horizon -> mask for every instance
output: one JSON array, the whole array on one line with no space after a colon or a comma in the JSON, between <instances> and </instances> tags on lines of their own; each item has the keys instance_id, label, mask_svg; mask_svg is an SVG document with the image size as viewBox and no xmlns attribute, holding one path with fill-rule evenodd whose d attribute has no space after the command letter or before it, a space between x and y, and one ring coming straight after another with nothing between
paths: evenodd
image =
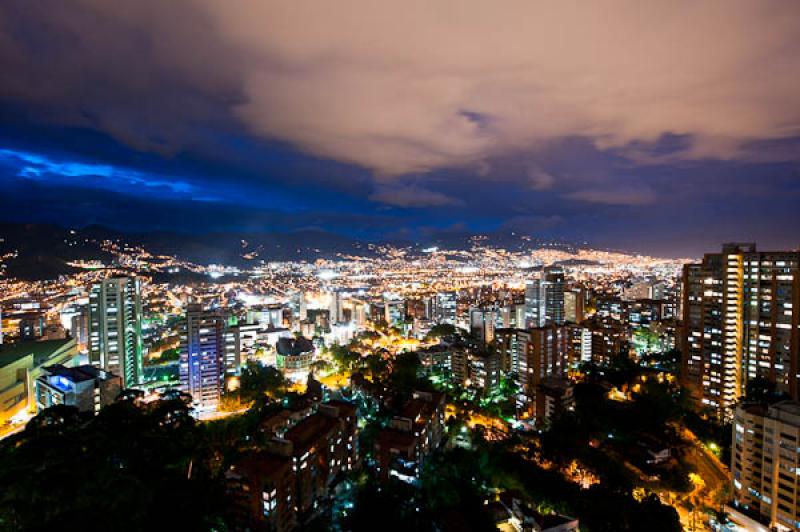
<instances>
[{"instance_id":1,"label":"horizon","mask_svg":"<svg viewBox=\"0 0 800 532\"><path fill-rule=\"evenodd\" d=\"M531 250L545 249L547 244L555 244L590 250L629 255L641 255L660 259L698 261L702 260L704 254L717 252L723 245L731 243L754 243L760 252L779 251L759 246L759 242L753 242L742 240L730 240L718 243L717 248L700 250L697 255L679 254L669 255L648 253L640 250L598 245L591 242L576 242L558 238L542 238L517 231L499 229L491 231L478 232L446 230L430 233L426 236L415 239L406 239L402 238L386 239L378 237L367 238L355 237L343 233L333 232L321 227L302 227L280 231L227 229L215 231L202 229L194 231L186 229L167 229L133 230L129 228L101 224L77 225L63 225L56 223L39 223L0 219L0 225L49 226L65 230L81 231L91 229L100 229L131 237L153 235L182 235L200 237L206 235L229 235L233 236L252 235L288 235L300 233L312 233L335 236L347 239L351 242L378 243L409 247L418 247L422 248L436 244L445 238L467 239L474 236L516 235L537 238L541 243L528 246ZM458 250L458 246L451 246L438 251ZM784 248L787 252L798 250L800 246ZM502 244L490 243L492 247L503 248Z\"/></svg>"}]
</instances>

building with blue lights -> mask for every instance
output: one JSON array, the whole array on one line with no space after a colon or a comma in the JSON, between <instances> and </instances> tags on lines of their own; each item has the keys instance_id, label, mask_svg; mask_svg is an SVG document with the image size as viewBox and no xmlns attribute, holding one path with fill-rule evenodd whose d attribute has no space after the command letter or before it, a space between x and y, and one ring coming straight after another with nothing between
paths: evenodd
<instances>
[{"instance_id":1,"label":"building with blue lights","mask_svg":"<svg viewBox=\"0 0 800 532\"><path fill-rule=\"evenodd\" d=\"M181 350L179 368L181 390L191 395L194 407L203 410L214 410L218 405L222 394L225 366L225 339L226 317L220 312L203 310L200 304L191 304L187 309L186 317L183 322L181 337Z\"/></svg>"},{"instance_id":2,"label":"building with blue lights","mask_svg":"<svg viewBox=\"0 0 800 532\"><path fill-rule=\"evenodd\" d=\"M115 401L121 392L121 378L117 376L90 365L86 365L70 368L58 364L43 368L42 375L36 379L36 401L39 411L57 405L75 406L80 412L91 412L96 415L103 407Z\"/></svg>"}]
</instances>

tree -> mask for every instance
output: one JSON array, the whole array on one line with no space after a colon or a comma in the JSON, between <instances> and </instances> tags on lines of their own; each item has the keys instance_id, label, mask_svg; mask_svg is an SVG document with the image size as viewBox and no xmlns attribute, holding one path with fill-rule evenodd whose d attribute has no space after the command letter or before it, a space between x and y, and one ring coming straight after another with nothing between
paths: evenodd
<instances>
[{"instance_id":1,"label":"tree","mask_svg":"<svg viewBox=\"0 0 800 532\"><path fill-rule=\"evenodd\" d=\"M643 327L634 332L632 340L635 349L640 356L654 351L659 350L661 344L659 335L653 332L648 328Z\"/></svg>"},{"instance_id":2,"label":"tree","mask_svg":"<svg viewBox=\"0 0 800 532\"><path fill-rule=\"evenodd\" d=\"M158 359L160 363L174 362L180 360L180 351L177 347L172 349L168 349L162 352Z\"/></svg>"},{"instance_id":3,"label":"tree","mask_svg":"<svg viewBox=\"0 0 800 532\"><path fill-rule=\"evenodd\" d=\"M377 354L369 354L364 360L366 367L370 374L373 380L379 380L385 378L388 368L388 361L379 355Z\"/></svg>"},{"instance_id":4,"label":"tree","mask_svg":"<svg viewBox=\"0 0 800 532\"><path fill-rule=\"evenodd\" d=\"M359 354L350 350L346 347L334 343L328 350L332 357L334 362L341 372L352 371L361 359Z\"/></svg>"},{"instance_id":5,"label":"tree","mask_svg":"<svg viewBox=\"0 0 800 532\"><path fill-rule=\"evenodd\" d=\"M414 352L399 353L392 361L391 378L393 387L402 392L406 393L412 391L419 383L418 373L421 363L418 355Z\"/></svg>"},{"instance_id":6,"label":"tree","mask_svg":"<svg viewBox=\"0 0 800 532\"><path fill-rule=\"evenodd\" d=\"M457 331L455 326L450 324L437 324L428 332L425 338L428 341L439 339L439 338L454 335Z\"/></svg>"},{"instance_id":7,"label":"tree","mask_svg":"<svg viewBox=\"0 0 800 532\"><path fill-rule=\"evenodd\" d=\"M252 401L267 396L274 399L281 397L286 393L289 384L280 371L272 366L264 366L255 361L248 361L242 371L239 388L242 399L246 401Z\"/></svg>"},{"instance_id":8,"label":"tree","mask_svg":"<svg viewBox=\"0 0 800 532\"><path fill-rule=\"evenodd\" d=\"M45 410L27 430L0 443L0 530L104 529L128 531L152 528L157 515L157 529L217 530L224 524L225 494L221 477L212 478L197 445L203 438L186 405L180 400L163 400L139 406L131 401L118 402L104 408L98 415L85 417L72 415L64 407Z\"/></svg>"},{"instance_id":9,"label":"tree","mask_svg":"<svg viewBox=\"0 0 800 532\"><path fill-rule=\"evenodd\" d=\"M609 382L618 387L625 385L630 385L641 373L641 369L635 361L626 353L621 353L611 357L610 362L606 370L606 377Z\"/></svg>"}]
</instances>

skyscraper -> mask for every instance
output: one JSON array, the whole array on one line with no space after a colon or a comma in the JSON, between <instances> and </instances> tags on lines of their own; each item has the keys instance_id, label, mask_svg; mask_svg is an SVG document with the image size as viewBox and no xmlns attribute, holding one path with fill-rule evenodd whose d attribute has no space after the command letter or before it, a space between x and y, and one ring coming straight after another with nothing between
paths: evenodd
<instances>
[{"instance_id":1,"label":"skyscraper","mask_svg":"<svg viewBox=\"0 0 800 532\"><path fill-rule=\"evenodd\" d=\"M89 300L89 359L91 364L121 377L123 387L130 387L142 383L142 338L141 327L142 313L140 280L134 277L109 278L91 286Z\"/></svg>"},{"instance_id":2,"label":"skyscraper","mask_svg":"<svg viewBox=\"0 0 800 532\"><path fill-rule=\"evenodd\" d=\"M452 291L448 291L446 292L440 292L435 295L433 299L433 318L437 323L455 324L456 318L457 302L457 293Z\"/></svg>"},{"instance_id":3,"label":"skyscraper","mask_svg":"<svg viewBox=\"0 0 800 532\"><path fill-rule=\"evenodd\" d=\"M501 356L503 366L516 376L520 388L517 403L518 408L533 410L538 386L545 377L562 377L566 375L571 356L570 332L568 328L550 325L546 327L531 328L527 330L515 329L504 329L497 332L497 348Z\"/></svg>"},{"instance_id":4,"label":"skyscraper","mask_svg":"<svg viewBox=\"0 0 800 532\"><path fill-rule=\"evenodd\" d=\"M725 244L721 253L706 254L702 263L685 265L683 273L683 342L684 356L682 378L701 403L717 411L719 416L730 418L734 403L743 395L747 381L760 376L775 384L776 390L796 399L798 392L798 324L800 300L800 252L758 252L754 244Z\"/></svg>"},{"instance_id":5,"label":"skyscraper","mask_svg":"<svg viewBox=\"0 0 800 532\"><path fill-rule=\"evenodd\" d=\"M545 284L542 279L532 279L525 282L525 288L526 327L543 327L546 321L545 298L544 292L545 288Z\"/></svg>"},{"instance_id":6,"label":"skyscraper","mask_svg":"<svg viewBox=\"0 0 800 532\"><path fill-rule=\"evenodd\" d=\"M490 309L476 308L470 309L470 332L481 344L486 345L492 342L494 335L496 316L496 311Z\"/></svg>"},{"instance_id":7,"label":"skyscraper","mask_svg":"<svg viewBox=\"0 0 800 532\"><path fill-rule=\"evenodd\" d=\"M549 323L561 325L565 322L564 297L564 271L560 266L546 267L540 278L526 281L525 297L526 313L526 319L528 327L542 327Z\"/></svg>"},{"instance_id":8,"label":"skyscraper","mask_svg":"<svg viewBox=\"0 0 800 532\"><path fill-rule=\"evenodd\" d=\"M225 318L221 313L213 311L204 311L200 304L190 304L187 309L181 336L181 347L179 373L182 390L191 395L194 406L200 409L215 409L219 403L222 391L225 366L224 355L224 340Z\"/></svg>"},{"instance_id":9,"label":"skyscraper","mask_svg":"<svg viewBox=\"0 0 800 532\"><path fill-rule=\"evenodd\" d=\"M564 291L564 321L577 324L582 322L584 318L584 296L583 289L574 289L576 290Z\"/></svg>"},{"instance_id":10,"label":"skyscraper","mask_svg":"<svg viewBox=\"0 0 800 532\"><path fill-rule=\"evenodd\" d=\"M564 302L564 291L565 281L563 268L556 266L546 268L544 273L546 322L558 325L563 325L565 321Z\"/></svg>"}]
</instances>

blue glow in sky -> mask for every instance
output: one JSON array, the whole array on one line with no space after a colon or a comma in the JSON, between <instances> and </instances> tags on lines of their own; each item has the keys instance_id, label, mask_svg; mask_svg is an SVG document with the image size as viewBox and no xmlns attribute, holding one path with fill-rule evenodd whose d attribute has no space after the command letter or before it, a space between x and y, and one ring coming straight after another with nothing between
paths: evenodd
<instances>
[{"instance_id":1,"label":"blue glow in sky","mask_svg":"<svg viewBox=\"0 0 800 532\"><path fill-rule=\"evenodd\" d=\"M129 169L116 167L106 164L96 164L79 162L54 160L46 156L24 151L8 149L0 149L0 164L15 169L17 177L44 182L51 182L56 185L66 185L91 188L103 188L135 195L148 195L153 193L153 189L162 189L160 193L166 193L177 198L190 198L216 202L220 199L208 191L204 193L188 182L175 179L164 179L157 176Z\"/></svg>"}]
</instances>

